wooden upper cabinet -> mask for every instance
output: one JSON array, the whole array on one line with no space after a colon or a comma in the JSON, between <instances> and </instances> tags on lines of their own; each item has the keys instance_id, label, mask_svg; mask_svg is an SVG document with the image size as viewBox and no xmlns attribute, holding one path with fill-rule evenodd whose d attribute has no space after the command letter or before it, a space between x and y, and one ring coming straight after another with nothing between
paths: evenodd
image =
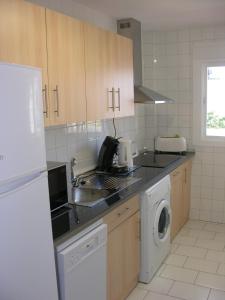
<instances>
[{"instance_id":1,"label":"wooden upper cabinet","mask_svg":"<svg viewBox=\"0 0 225 300\"><path fill-rule=\"evenodd\" d=\"M87 108L87 120L91 121L99 119L113 118L114 114L112 100L112 95L111 91L113 86L112 77L109 67L109 55L108 32L99 28L93 26L89 24L84 24L85 55L86 86Z\"/></svg>"},{"instance_id":2,"label":"wooden upper cabinet","mask_svg":"<svg viewBox=\"0 0 225 300\"><path fill-rule=\"evenodd\" d=\"M38 67L42 69L43 87L43 103L45 126L62 124L126 116L134 115L133 87L132 42L128 39L113 33L79 21L73 18L22 0L0 0L0 61Z\"/></svg>"},{"instance_id":3,"label":"wooden upper cabinet","mask_svg":"<svg viewBox=\"0 0 225 300\"><path fill-rule=\"evenodd\" d=\"M134 115L133 67L133 60L132 41L128 39L111 32L100 29L88 24L85 24L85 57L86 79L87 111L87 119L90 120L102 119Z\"/></svg>"},{"instance_id":4,"label":"wooden upper cabinet","mask_svg":"<svg viewBox=\"0 0 225 300\"><path fill-rule=\"evenodd\" d=\"M51 111L51 125L85 121L86 119L85 79L84 60L84 46L83 23L72 18L56 12L46 9L47 38L48 66L49 90L48 89Z\"/></svg>"},{"instance_id":5,"label":"wooden upper cabinet","mask_svg":"<svg viewBox=\"0 0 225 300\"><path fill-rule=\"evenodd\" d=\"M1 43L0 52L0 60L12 63L39 67L47 71L46 39L45 18L45 9L27 2L20 0L0 0L0 39ZM44 75L46 78L46 71Z\"/></svg>"},{"instance_id":6,"label":"wooden upper cabinet","mask_svg":"<svg viewBox=\"0 0 225 300\"><path fill-rule=\"evenodd\" d=\"M130 116L134 115L134 93L133 70L133 45L131 40L127 38L117 34L108 31L107 36L107 60L108 72L110 81L109 81L113 88L112 102L114 106L114 117L121 117Z\"/></svg>"},{"instance_id":7,"label":"wooden upper cabinet","mask_svg":"<svg viewBox=\"0 0 225 300\"><path fill-rule=\"evenodd\" d=\"M116 105L115 113L116 117L121 117L130 116L134 115L134 92L133 69L133 45L131 40L125 37L116 34L116 46L117 58L118 62L117 63L117 67L115 76L117 77L117 82L115 100Z\"/></svg>"},{"instance_id":8,"label":"wooden upper cabinet","mask_svg":"<svg viewBox=\"0 0 225 300\"><path fill-rule=\"evenodd\" d=\"M48 104L46 94L44 94L45 86L47 86L47 63L46 40L45 8L20 0L0 0L0 7L0 61L37 67L42 68L43 93L44 109L45 113L44 116L46 125L49 125L49 116L47 113L49 107L45 106Z\"/></svg>"}]
</instances>

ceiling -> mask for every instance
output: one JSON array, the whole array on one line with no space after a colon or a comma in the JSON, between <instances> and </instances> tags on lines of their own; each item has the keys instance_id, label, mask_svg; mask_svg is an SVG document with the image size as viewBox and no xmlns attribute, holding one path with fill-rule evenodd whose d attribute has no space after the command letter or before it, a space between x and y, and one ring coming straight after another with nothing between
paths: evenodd
<instances>
[{"instance_id":1,"label":"ceiling","mask_svg":"<svg viewBox=\"0 0 225 300\"><path fill-rule=\"evenodd\" d=\"M188 27L221 24L225 24L225 0L73 0L75 1L107 14L117 19L129 17L135 18L141 21L144 29L147 30L161 30L177 28L184 28Z\"/></svg>"}]
</instances>

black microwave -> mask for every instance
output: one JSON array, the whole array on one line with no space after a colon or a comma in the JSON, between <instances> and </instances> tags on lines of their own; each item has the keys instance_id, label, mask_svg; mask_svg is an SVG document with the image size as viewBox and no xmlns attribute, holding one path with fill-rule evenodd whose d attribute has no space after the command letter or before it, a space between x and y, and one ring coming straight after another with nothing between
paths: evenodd
<instances>
[{"instance_id":1,"label":"black microwave","mask_svg":"<svg viewBox=\"0 0 225 300\"><path fill-rule=\"evenodd\" d=\"M52 212L59 208L68 204L68 200L67 179L67 172L66 163L62 163L58 162L49 161L47 162L48 178L49 194L50 202L50 206L51 212Z\"/></svg>"}]
</instances>

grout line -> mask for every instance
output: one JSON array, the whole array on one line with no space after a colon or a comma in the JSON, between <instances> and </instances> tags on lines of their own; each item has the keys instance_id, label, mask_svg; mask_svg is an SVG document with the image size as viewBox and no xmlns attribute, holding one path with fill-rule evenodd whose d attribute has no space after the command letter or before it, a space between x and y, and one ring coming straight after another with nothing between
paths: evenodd
<instances>
[{"instance_id":1,"label":"grout line","mask_svg":"<svg viewBox=\"0 0 225 300\"><path fill-rule=\"evenodd\" d=\"M150 293L149 289L143 299L144 300L145 300L149 293Z\"/></svg>"},{"instance_id":2,"label":"grout line","mask_svg":"<svg viewBox=\"0 0 225 300\"><path fill-rule=\"evenodd\" d=\"M189 258L189 256L186 256L186 258L182 266L182 267L186 269L186 267L184 267Z\"/></svg>"},{"instance_id":3,"label":"grout line","mask_svg":"<svg viewBox=\"0 0 225 300\"><path fill-rule=\"evenodd\" d=\"M217 270L216 269L216 274L220 275L218 272L219 268L222 263L218 263Z\"/></svg>"},{"instance_id":4,"label":"grout line","mask_svg":"<svg viewBox=\"0 0 225 300\"><path fill-rule=\"evenodd\" d=\"M208 296L206 300L209 300L210 295L212 290L212 287L211 289L210 287Z\"/></svg>"},{"instance_id":5,"label":"grout line","mask_svg":"<svg viewBox=\"0 0 225 300\"><path fill-rule=\"evenodd\" d=\"M174 279L173 282L167 293L168 296L170 292L174 286L176 281Z\"/></svg>"},{"instance_id":6,"label":"grout line","mask_svg":"<svg viewBox=\"0 0 225 300\"><path fill-rule=\"evenodd\" d=\"M207 256L210 250L211 249L207 249L207 251L205 255L204 254L204 258L207 262Z\"/></svg>"},{"instance_id":7,"label":"grout line","mask_svg":"<svg viewBox=\"0 0 225 300\"><path fill-rule=\"evenodd\" d=\"M200 272L201 271L197 271L197 273L193 283L195 285L197 285L196 282L198 276Z\"/></svg>"}]
</instances>

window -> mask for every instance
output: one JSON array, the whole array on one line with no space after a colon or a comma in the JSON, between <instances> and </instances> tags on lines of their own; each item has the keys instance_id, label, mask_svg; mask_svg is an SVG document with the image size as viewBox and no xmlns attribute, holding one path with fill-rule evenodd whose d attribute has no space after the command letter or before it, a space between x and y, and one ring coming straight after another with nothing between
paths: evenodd
<instances>
[{"instance_id":1,"label":"window","mask_svg":"<svg viewBox=\"0 0 225 300\"><path fill-rule=\"evenodd\" d=\"M193 52L193 91L194 95L193 110L193 145L225 146L225 44L218 44L203 45L198 45Z\"/></svg>"},{"instance_id":2,"label":"window","mask_svg":"<svg viewBox=\"0 0 225 300\"><path fill-rule=\"evenodd\" d=\"M210 136L225 137L225 64L221 65L215 65L207 66L205 82L206 82L205 98L204 105L205 103L206 123L206 136Z\"/></svg>"}]
</instances>

